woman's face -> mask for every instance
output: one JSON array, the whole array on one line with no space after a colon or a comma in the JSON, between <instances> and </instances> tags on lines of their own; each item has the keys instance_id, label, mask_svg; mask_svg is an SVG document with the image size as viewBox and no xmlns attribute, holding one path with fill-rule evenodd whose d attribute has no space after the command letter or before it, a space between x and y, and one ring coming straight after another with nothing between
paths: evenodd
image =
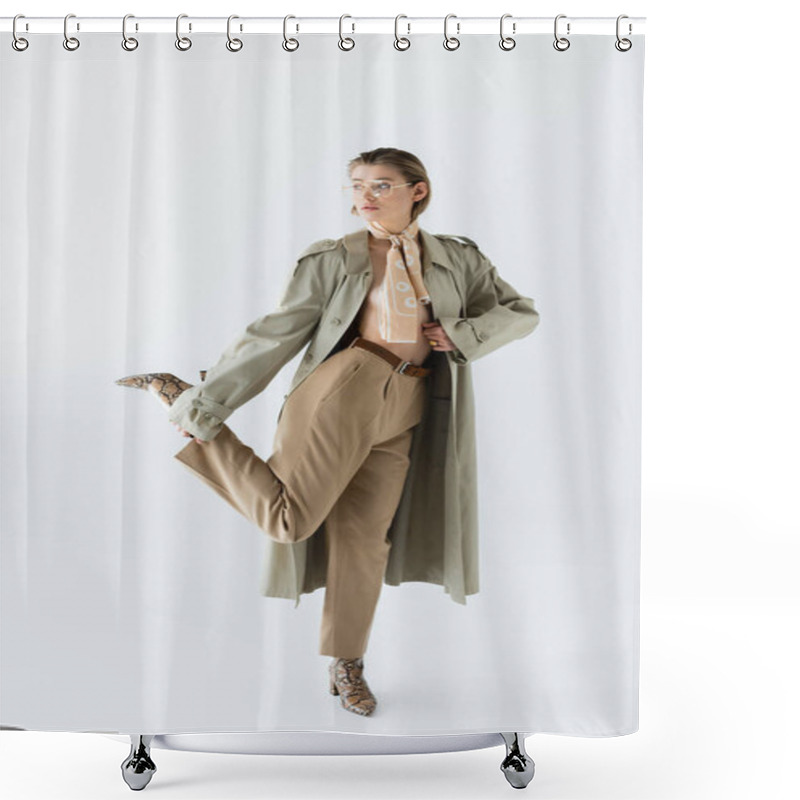
<instances>
[{"instance_id":1,"label":"woman's face","mask_svg":"<svg viewBox=\"0 0 800 800\"><path fill-rule=\"evenodd\" d=\"M410 223L413 204L427 195L428 191L427 184L423 181L410 185L402 186L407 182L403 175L394 167L382 164L358 165L351 171L351 184L363 186L363 192L353 191L352 200L360 216L366 221L377 221L392 233L400 233ZM379 192L377 196L375 190L379 188L379 184L392 184L391 190Z\"/></svg>"}]
</instances>

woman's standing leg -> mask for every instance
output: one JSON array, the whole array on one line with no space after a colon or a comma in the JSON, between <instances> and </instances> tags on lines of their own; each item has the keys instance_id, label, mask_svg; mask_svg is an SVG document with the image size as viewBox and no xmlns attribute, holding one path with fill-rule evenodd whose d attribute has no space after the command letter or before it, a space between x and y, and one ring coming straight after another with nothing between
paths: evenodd
<instances>
[{"instance_id":1,"label":"woman's standing leg","mask_svg":"<svg viewBox=\"0 0 800 800\"><path fill-rule=\"evenodd\" d=\"M401 497L410 461L408 457L413 431L409 429L374 447L325 520L328 561L324 604L320 634L320 654L340 658L356 658L364 654L381 590L391 545L386 536Z\"/></svg>"},{"instance_id":2,"label":"woman's standing leg","mask_svg":"<svg viewBox=\"0 0 800 800\"><path fill-rule=\"evenodd\" d=\"M381 590L391 545L386 537L403 492L410 462L409 456L414 430L423 418L427 396L426 379L394 372L377 356L369 354L378 367L373 375L377 383L370 389L363 380L361 389L381 397L381 410L373 424L374 443L359 469L352 478L325 520L328 559L325 596L320 635L320 654L341 658L355 658L364 654Z\"/></svg>"}]
</instances>

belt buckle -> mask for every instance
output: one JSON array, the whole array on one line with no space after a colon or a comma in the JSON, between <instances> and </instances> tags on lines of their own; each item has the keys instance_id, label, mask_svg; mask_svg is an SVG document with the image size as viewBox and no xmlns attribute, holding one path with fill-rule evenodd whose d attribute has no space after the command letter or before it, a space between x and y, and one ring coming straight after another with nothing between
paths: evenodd
<instances>
[{"instance_id":1,"label":"belt buckle","mask_svg":"<svg viewBox=\"0 0 800 800\"><path fill-rule=\"evenodd\" d=\"M413 364L409 361L403 361L401 365L397 369L396 371L401 374L404 374L407 367Z\"/></svg>"}]
</instances>

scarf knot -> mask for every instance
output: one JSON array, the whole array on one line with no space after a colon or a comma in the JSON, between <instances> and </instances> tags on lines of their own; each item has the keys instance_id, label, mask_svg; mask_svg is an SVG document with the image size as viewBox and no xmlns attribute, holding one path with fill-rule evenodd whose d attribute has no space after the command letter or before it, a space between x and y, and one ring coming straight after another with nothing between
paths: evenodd
<instances>
[{"instance_id":1,"label":"scarf knot","mask_svg":"<svg viewBox=\"0 0 800 800\"><path fill-rule=\"evenodd\" d=\"M387 263L380 296L379 325L382 338L387 342L404 343L416 343L421 329L418 316L418 306L430 304L430 298L422 279L422 266L419 246L417 242L419 227L417 220L413 220L401 233L391 233L377 221L367 221L368 230L377 238L390 240L391 245L387 255Z\"/></svg>"}]
</instances>

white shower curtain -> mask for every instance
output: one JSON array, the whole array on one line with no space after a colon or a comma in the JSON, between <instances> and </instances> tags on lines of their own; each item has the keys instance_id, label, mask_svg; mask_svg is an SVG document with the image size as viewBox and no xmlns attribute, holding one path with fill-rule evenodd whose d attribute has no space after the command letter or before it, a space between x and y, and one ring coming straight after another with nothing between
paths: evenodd
<instances>
[{"instance_id":1,"label":"white shower curtain","mask_svg":"<svg viewBox=\"0 0 800 800\"><path fill-rule=\"evenodd\" d=\"M395 50L390 35L362 33L349 53L337 48L337 35L301 37L297 52L286 52L274 36L245 36L241 52L228 52L224 33L196 36L189 51L176 50L174 33L148 33L132 53L121 48L119 34L85 34L77 51L65 51L61 34L38 35L25 53L2 47L2 418L2 724L31 730L178 733L302 730L408 735L517 731L600 737L632 733L638 729L643 35L624 53L611 35L573 35L567 52L557 52L549 35L519 36L514 50L500 50L497 35L469 35L453 53L442 48L442 35L415 35L408 51ZM430 175L431 201L418 223L428 234L467 237L542 318L535 330L468 364L475 410L479 582L461 603L433 580L384 584L363 664L379 705L371 717L347 713L327 689L327 665L317 648L324 587L295 602L262 594L267 536L183 468L173 457L186 444L153 397L113 383L131 373L170 372L194 384L248 324L274 311L300 254L312 243L364 230L364 220L350 214L346 165L352 157L381 146L415 153ZM265 460L270 454L284 397L305 354L299 351L258 395L238 409L226 423Z\"/></svg>"}]
</instances>

